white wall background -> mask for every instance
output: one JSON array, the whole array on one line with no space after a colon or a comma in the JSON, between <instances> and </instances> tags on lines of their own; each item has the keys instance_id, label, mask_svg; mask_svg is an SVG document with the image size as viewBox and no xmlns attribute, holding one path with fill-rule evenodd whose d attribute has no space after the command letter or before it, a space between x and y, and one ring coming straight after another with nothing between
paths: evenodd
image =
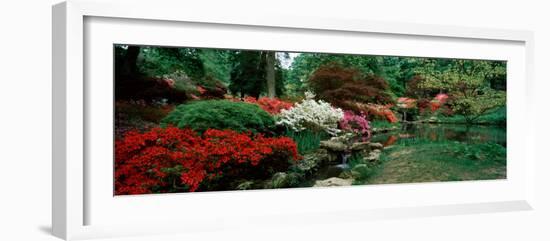
<instances>
[{"instance_id":1,"label":"white wall background","mask_svg":"<svg viewBox=\"0 0 550 241\"><path fill-rule=\"evenodd\" d=\"M486 1L472 0L453 1L419 0L352 1L348 0L330 1L283 0L271 1L219 1L202 0L189 2L198 7L210 8L213 14L237 14L249 11L271 11L303 16L324 16L375 20L531 30L535 31L535 85L538 113L531 117L537 120L538 161L536 210L529 212L486 214L356 223L347 223L327 225L304 225L292 228L278 227L264 230L234 231L227 230L222 233L203 233L165 237L126 238L117 240L282 240L446 240L550 240L549 226L550 222L550 175L545 174L550 168L546 137L550 134L547 122L549 115L545 99L550 88L548 77L550 46L550 7L540 0L505 1L491 0ZM50 234L51 178L51 6L58 0L17 0L3 3L0 9L0 172L0 240L57 240Z\"/></svg>"}]
</instances>

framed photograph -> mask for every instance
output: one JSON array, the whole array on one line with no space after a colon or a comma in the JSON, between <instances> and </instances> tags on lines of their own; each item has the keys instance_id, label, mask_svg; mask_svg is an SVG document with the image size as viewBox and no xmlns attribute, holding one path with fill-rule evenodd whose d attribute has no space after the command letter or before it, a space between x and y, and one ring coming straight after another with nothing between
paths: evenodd
<instances>
[{"instance_id":1,"label":"framed photograph","mask_svg":"<svg viewBox=\"0 0 550 241\"><path fill-rule=\"evenodd\" d=\"M338 19L309 19L280 15L212 16L200 8L183 14L178 10L189 5L175 1L156 3L136 2L131 8L123 7L123 1L87 1L73 0L53 6L53 234L64 239L76 239L228 229L243 225L252 226L349 221L522 210L532 210L534 170L534 134L522 127L529 122L533 42L532 32Z\"/></svg>"}]
</instances>

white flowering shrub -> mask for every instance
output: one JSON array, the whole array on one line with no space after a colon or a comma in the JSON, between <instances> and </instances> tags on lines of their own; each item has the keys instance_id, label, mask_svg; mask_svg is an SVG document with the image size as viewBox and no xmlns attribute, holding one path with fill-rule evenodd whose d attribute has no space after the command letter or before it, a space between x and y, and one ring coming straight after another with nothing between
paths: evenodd
<instances>
[{"instance_id":1,"label":"white flowering shrub","mask_svg":"<svg viewBox=\"0 0 550 241\"><path fill-rule=\"evenodd\" d=\"M344 118L344 112L339 108L334 108L331 104L321 100L314 100L315 95L310 92L305 92L306 99L299 103L297 103L291 108L287 110L281 110L280 117L278 124L286 126L294 131L299 132L308 129L314 131L324 131L331 135L337 135L340 131L338 128L338 122Z\"/></svg>"}]
</instances>

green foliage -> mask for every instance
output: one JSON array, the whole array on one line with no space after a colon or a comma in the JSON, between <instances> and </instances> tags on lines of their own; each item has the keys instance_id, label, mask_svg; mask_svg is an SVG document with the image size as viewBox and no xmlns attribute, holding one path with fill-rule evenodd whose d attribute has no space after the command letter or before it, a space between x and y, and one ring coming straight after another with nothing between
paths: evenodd
<instances>
[{"instance_id":1,"label":"green foliage","mask_svg":"<svg viewBox=\"0 0 550 241\"><path fill-rule=\"evenodd\" d=\"M354 184L362 184L366 180L373 174L374 170L374 168L372 167L370 167L366 164L361 164L354 166L351 170L351 174L354 179Z\"/></svg>"},{"instance_id":2,"label":"green foliage","mask_svg":"<svg viewBox=\"0 0 550 241\"><path fill-rule=\"evenodd\" d=\"M382 71L381 75L389 84L392 96L396 97L400 97L405 95L407 84L415 75L414 71L421 62L421 58L405 57L400 57L384 56L382 62Z\"/></svg>"},{"instance_id":3,"label":"green foliage","mask_svg":"<svg viewBox=\"0 0 550 241\"><path fill-rule=\"evenodd\" d=\"M493 89L491 80L500 79L506 74L505 62L501 62L478 60L454 60L424 59L422 65L417 68L417 74L422 75L422 80L419 81L418 88L426 90L436 90L447 93L451 96L450 103L452 110L457 114L464 116L467 123L472 123L484 114L497 107L504 106L506 102L506 95L505 91Z\"/></svg>"},{"instance_id":4,"label":"green foliage","mask_svg":"<svg viewBox=\"0 0 550 241\"><path fill-rule=\"evenodd\" d=\"M141 62L139 63L139 67L142 72L149 76L161 76L172 73L179 70L185 72L185 74L195 81L199 81L204 77L205 73L199 54L201 50L196 48L183 48L161 47L141 47Z\"/></svg>"},{"instance_id":5,"label":"green foliage","mask_svg":"<svg viewBox=\"0 0 550 241\"><path fill-rule=\"evenodd\" d=\"M174 80L177 88L184 90L188 93L193 93L195 86L200 85L206 87L213 87L219 85L218 80L227 85L229 78L229 73L231 66L229 61L230 53L233 51L227 50L204 49L196 48L183 48L143 46L139 48L139 58L137 58L136 67L140 74L150 77L165 78L169 78ZM121 45L115 47L115 55L121 66L124 66L128 47Z\"/></svg>"},{"instance_id":6,"label":"green foliage","mask_svg":"<svg viewBox=\"0 0 550 241\"><path fill-rule=\"evenodd\" d=\"M267 89L267 73L266 69L267 63L268 53L273 53L266 51L256 51L241 50L233 52L230 59L232 63L232 69L230 73L230 81L229 88L234 95L239 95L241 98L247 95L257 98L263 93L265 93ZM281 96L284 92L285 85L284 84L284 74L279 61L276 61L274 68L275 68L275 84L276 96Z\"/></svg>"},{"instance_id":7,"label":"green foliage","mask_svg":"<svg viewBox=\"0 0 550 241\"><path fill-rule=\"evenodd\" d=\"M211 49L201 49L198 55L201 61L204 68L206 74L212 78L221 81L225 86L229 85L231 68L231 55L233 51L229 50Z\"/></svg>"},{"instance_id":8,"label":"green foliage","mask_svg":"<svg viewBox=\"0 0 550 241\"><path fill-rule=\"evenodd\" d=\"M208 129L231 129L240 132L245 132L250 131L254 133L262 132L265 133L271 133L275 125L274 119L266 112L256 105L242 102L233 102L225 100L206 100L204 101L197 101L177 106L172 112L160 122L164 125L173 125L180 128L190 128L196 131L203 132Z\"/></svg>"},{"instance_id":9,"label":"green foliage","mask_svg":"<svg viewBox=\"0 0 550 241\"><path fill-rule=\"evenodd\" d=\"M347 159L347 163L350 169L344 171L340 175L341 178L347 178L351 177L354 179L353 184L358 185L364 184L369 177L373 175L374 171L379 164L378 162L370 162L366 160L364 154L361 152L355 152Z\"/></svg>"},{"instance_id":10,"label":"green foliage","mask_svg":"<svg viewBox=\"0 0 550 241\"><path fill-rule=\"evenodd\" d=\"M455 113L464 116L467 123L472 123L483 115L489 111L494 109L498 107L504 106L506 102L506 96L505 92L501 91L496 91L489 88L486 88L475 94L465 95L460 97L454 96L453 100L451 103L452 108Z\"/></svg>"},{"instance_id":11,"label":"green foliage","mask_svg":"<svg viewBox=\"0 0 550 241\"><path fill-rule=\"evenodd\" d=\"M284 135L293 139L296 144L297 144L299 153L304 154L314 150L318 149L320 145L320 141L328 138L329 136L324 132L316 132L308 130L297 132L290 130L286 130Z\"/></svg>"},{"instance_id":12,"label":"green foliage","mask_svg":"<svg viewBox=\"0 0 550 241\"><path fill-rule=\"evenodd\" d=\"M261 57L261 53L258 51L237 51L232 57L232 61L233 65L230 77L231 82L229 88L234 95L238 94L242 97L249 95L258 98L263 90L265 89L265 62Z\"/></svg>"}]
</instances>

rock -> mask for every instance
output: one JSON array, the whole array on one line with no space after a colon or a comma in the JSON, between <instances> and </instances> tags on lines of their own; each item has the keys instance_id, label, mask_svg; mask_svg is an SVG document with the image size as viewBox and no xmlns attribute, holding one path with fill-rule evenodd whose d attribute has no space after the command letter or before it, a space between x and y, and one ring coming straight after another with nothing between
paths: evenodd
<instances>
[{"instance_id":1,"label":"rock","mask_svg":"<svg viewBox=\"0 0 550 241\"><path fill-rule=\"evenodd\" d=\"M339 142L334 140L326 140L320 142L320 147L327 150L334 152L342 152L346 151L347 147L343 142Z\"/></svg>"},{"instance_id":2,"label":"rock","mask_svg":"<svg viewBox=\"0 0 550 241\"><path fill-rule=\"evenodd\" d=\"M349 179L353 178L353 176L351 172L352 171L347 170L349 171L344 171L339 174L338 177L344 179Z\"/></svg>"},{"instance_id":3,"label":"rock","mask_svg":"<svg viewBox=\"0 0 550 241\"><path fill-rule=\"evenodd\" d=\"M252 181L245 181L243 182L238 185L237 185L236 189L241 190L245 190L252 189L254 182Z\"/></svg>"},{"instance_id":4,"label":"rock","mask_svg":"<svg viewBox=\"0 0 550 241\"><path fill-rule=\"evenodd\" d=\"M321 176L328 177L337 177L343 173L345 169L338 165L331 165L321 170L323 171L323 175Z\"/></svg>"},{"instance_id":5,"label":"rock","mask_svg":"<svg viewBox=\"0 0 550 241\"><path fill-rule=\"evenodd\" d=\"M329 153L328 154L328 162L331 163L340 163L339 157L340 159L340 154L333 152Z\"/></svg>"},{"instance_id":6,"label":"rock","mask_svg":"<svg viewBox=\"0 0 550 241\"><path fill-rule=\"evenodd\" d=\"M371 149L376 150L382 150L384 148L383 144L379 143L370 143L368 144Z\"/></svg>"},{"instance_id":7,"label":"rock","mask_svg":"<svg viewBox=\"0 0 550 241\"><path fill-rule=\"evenodd\" d=\"M279 172L274 174L269 184L269 188L281 188L294 187L298 185L303 177L303 176L297 173L289 173Z\"/></svg>"},{"instance_id":8,"label":"rock","mask_svg":"<svg viewBox=\"0 0 550 241\"><path fill-rule=\"evenodd\" d=\"M342 186L348 186L352 185L353 179L344 179L336 177L332 177L324 180L319 180L315 183L314 187L323 187Z\"/></svg>"},{"instance_id":9,"label":"rock","mask_svg":"<svg viewBox=\"0 0 550 241\"><path fill-rule=\"evenodd\" d=\"M381 151L382 150L377 149L372 151L368 154L368 155L364 157L364 161L369 162L376 162L380 159Z\"/></svg>"},{"instance_id":10,"label":"rock","mask_svg":"<svg viewBox=\"0 0 550 241\"><path fill-rule=\"evenodd\" d=\"M339 154L335 152L330 152L325 149L319 149L314 152L303 155L303 159L296 164L296 167L300 170L306 173L311 173L317 170L319 166L334 162L338 162L338 158Z\"/></svg>"},{"instance_id":11,"label":"rock","mask_svg":"<svg viewBox=\"0 0 550 241\"><path fill-rule=\"evenodd\" d=\"M321 163L328 162L329 160L329 155L326 150L322 149L321 149L316 152L304 155L302 160L298 162L299 163L295 166L300 170L306 172L311 172L315 170Z\"/></svg>"},{"instance_id":12,"label":"rock","mask_svg":"<svg viewBox=\"0 0 550 241\"><path fill-rule=\"evenodd\" d=\"M351 150L354 151L361 151L365 150L370 149L370 142L356 142L351 145Z\"/></svg>"},{"instance_id":13,"label":"rock","mask_svg":"<svg viewBox=\"0 0 550 241\"><path fill-rule=\"evenodd\" d=\"M286 187L288 184L288 176L286 173L282 172L279 172L274 174L271 180L272 188L279 188Z\"/></svg>"}]
</instances>

